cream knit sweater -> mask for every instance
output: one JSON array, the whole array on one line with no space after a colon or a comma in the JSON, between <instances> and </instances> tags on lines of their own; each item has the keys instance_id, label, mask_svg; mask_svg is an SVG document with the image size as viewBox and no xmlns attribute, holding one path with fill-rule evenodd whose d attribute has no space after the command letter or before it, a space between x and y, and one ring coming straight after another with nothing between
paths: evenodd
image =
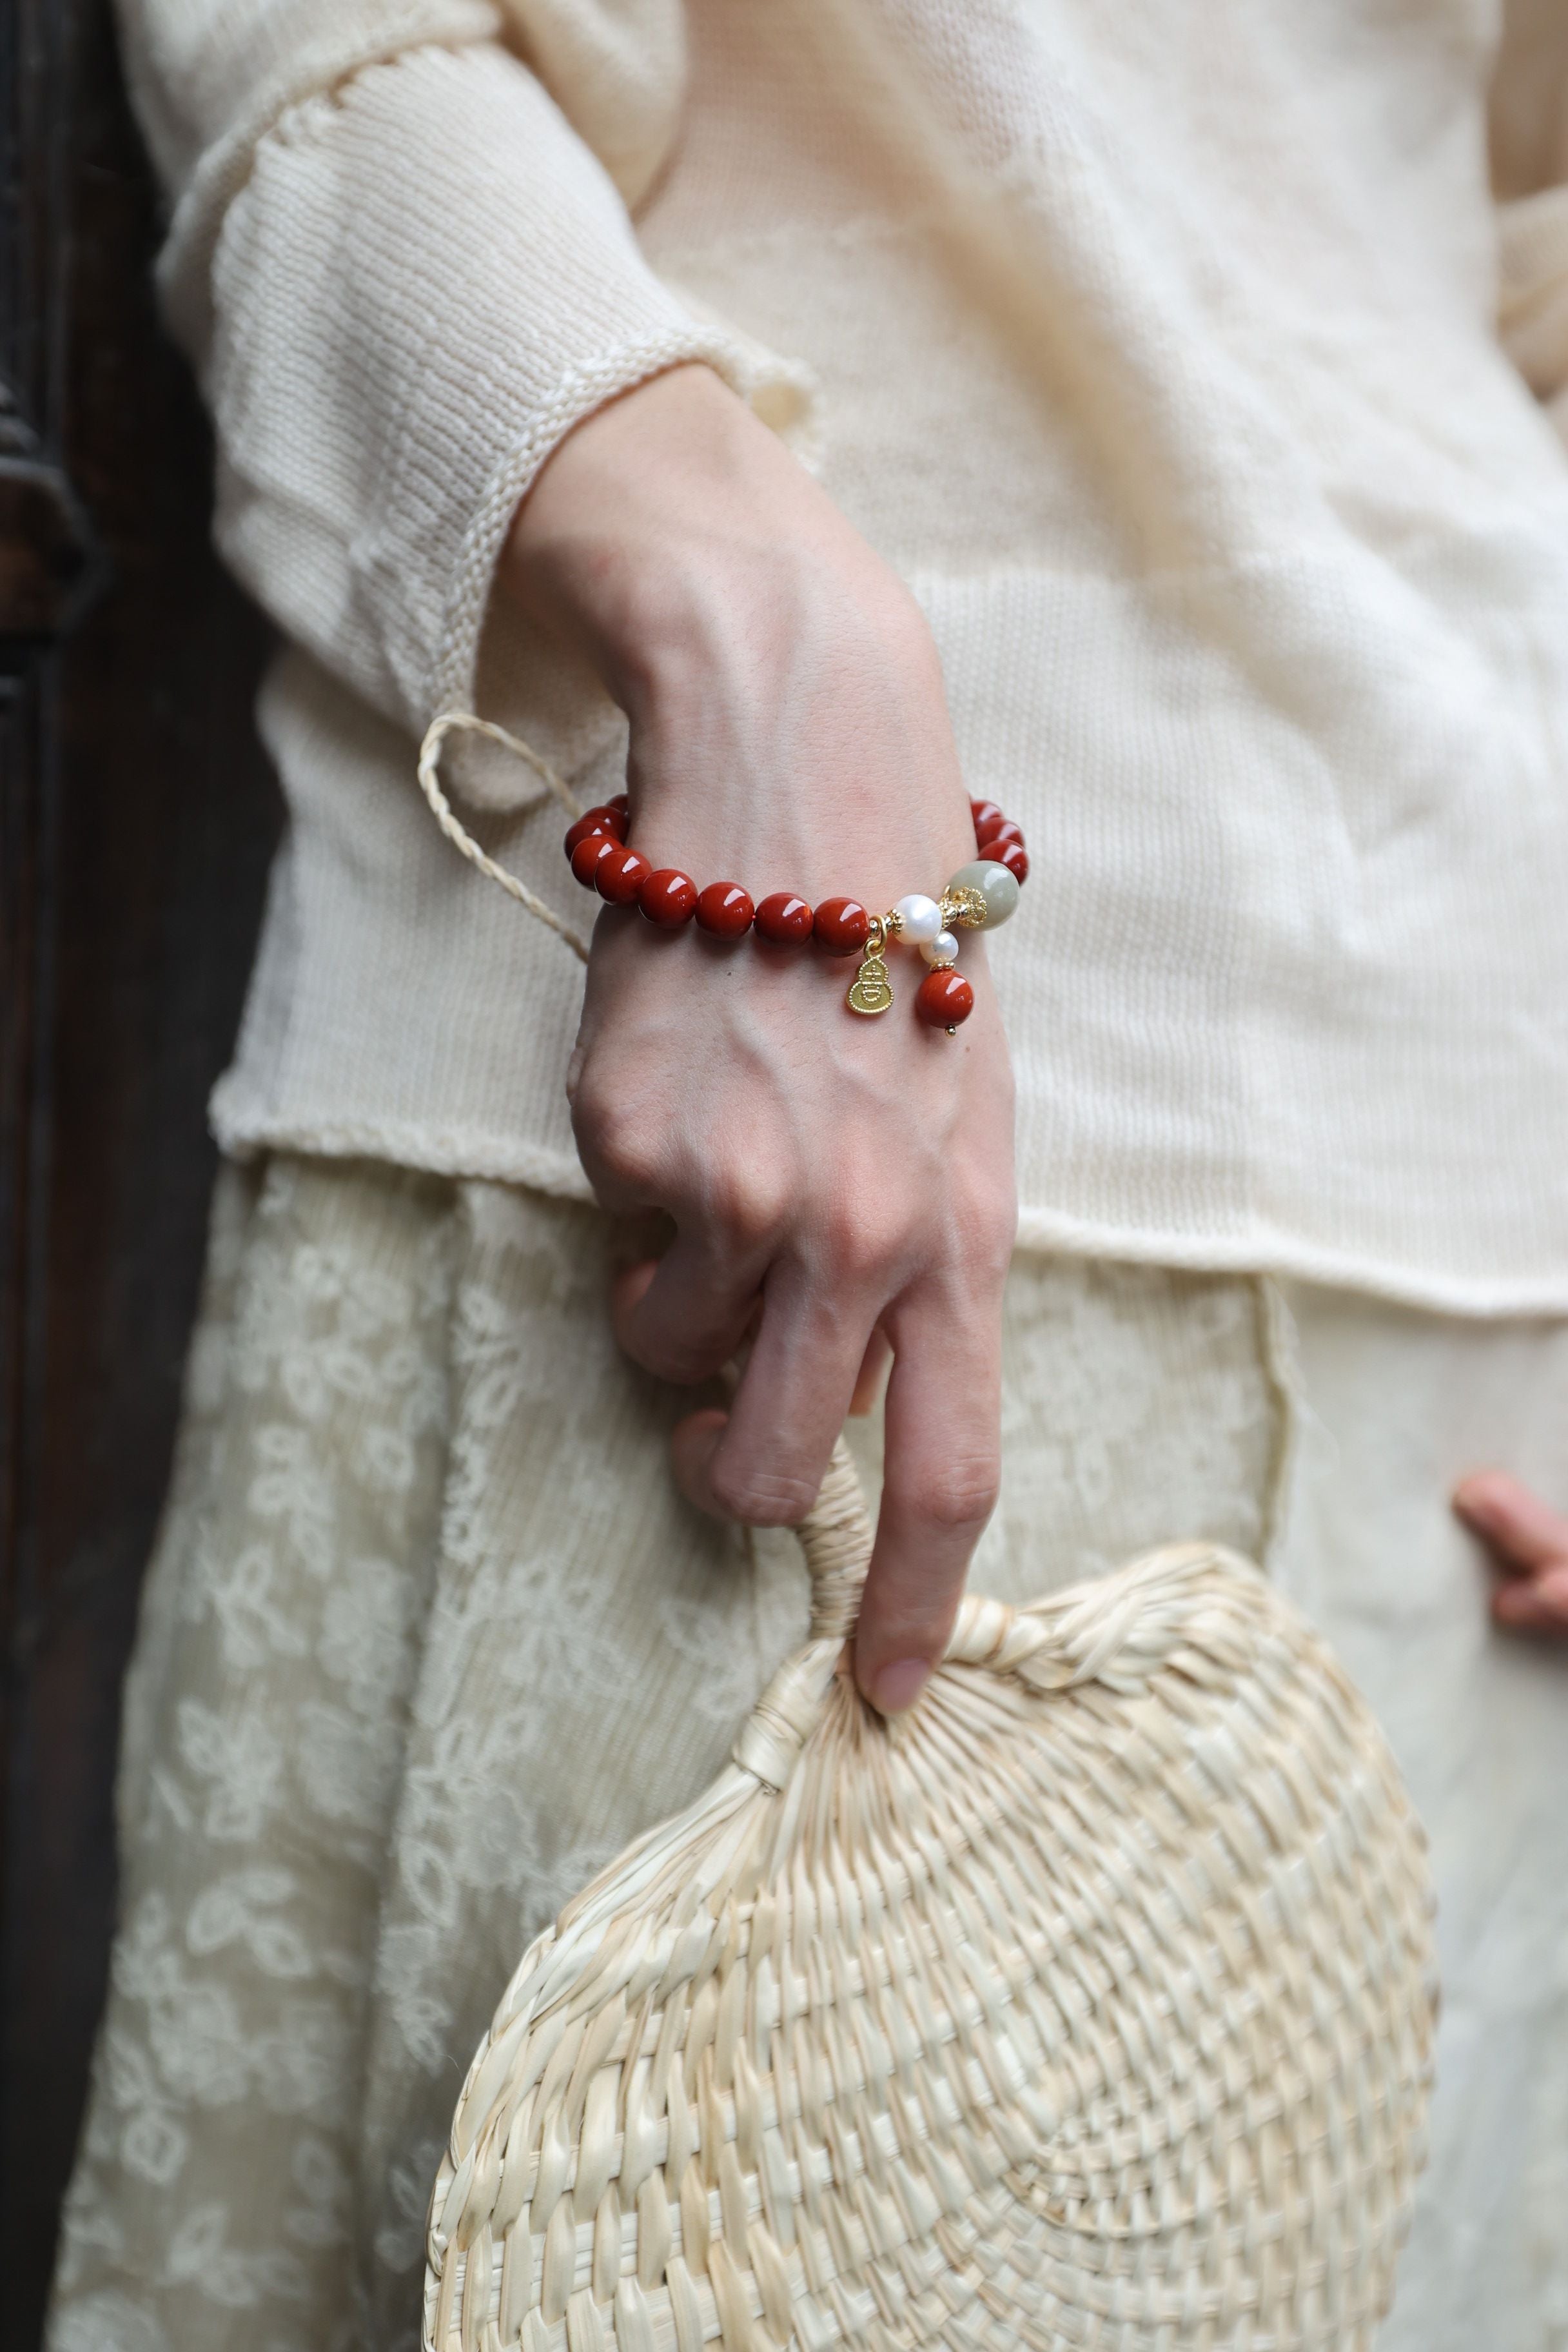
<instances>
[{"instance_id":1,"label":"cream knit sweater","mask_svg":"<svg viewBox=\"0 0 1568 2352\"><path fill-rule=\"evenodd\" d=\"M516 501L561 435L606 396L684 357L706 358L800 449L851 518L909 580L934 628L972 790L1000 797L1029 830L1037 877L994 960L1017 1062L1024 1243L1215 1267L1268 1267L1471 1312L1568 1310L1568 7L1532 0L1494 72L1494 8L1479 0L122 0L132 84L175 209L162 274L170 316L200 366L217 425L219 544L289 639L261 707L291 812L238 1056L214 1100L218 1134L235 1150L278 1143L583 1191L561 1087L581 982L575 961L453 855L416 790L414 740L439 709L476 706L519 730L596 791L612 786L625 736L614 709L489 604L493 560ZM568 907L558 815L524 772L468 758L453 768L500 853Z\"/></svg>"}]
</instances>

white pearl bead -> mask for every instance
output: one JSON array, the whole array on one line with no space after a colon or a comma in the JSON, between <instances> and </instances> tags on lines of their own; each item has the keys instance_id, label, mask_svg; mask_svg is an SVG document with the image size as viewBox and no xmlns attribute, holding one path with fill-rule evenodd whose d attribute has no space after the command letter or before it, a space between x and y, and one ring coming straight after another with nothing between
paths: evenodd
<instances>
[{"instance_id":1,"label":"white pearl bead","mask_svg":"<svg viewBox=\"0 0 1568 2352\"><path fill-rule=\"evenodd\" d=\"M956 961L959 950L959 941L952 931L943 929L932 940L921 942L921 952L927 963L936 969L952 965Z\"/></svg>"},{"instance_id":2,"label":"white pearl bead","mask_svg":"<svg viewBox=\"0 0 1568 2352\"><path fill-rule=\"evenodd\" d=\"M936 900L923 894L911 894L899 899L893 910L900 919L900 936L912 945L921 946L935 940L942 929L942 910Z\"/></svg>"}]
</instances>

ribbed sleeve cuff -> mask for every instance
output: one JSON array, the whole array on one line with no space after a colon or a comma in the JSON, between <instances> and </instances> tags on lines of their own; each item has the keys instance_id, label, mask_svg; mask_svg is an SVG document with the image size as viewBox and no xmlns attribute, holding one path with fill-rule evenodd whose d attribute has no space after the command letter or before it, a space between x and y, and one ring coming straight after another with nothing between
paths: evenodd
<instances>
[{"instance_id":1,"label":"ribbed sleeve cuff","mask_svg":"<svg viewBox=\"0 0 1568 2352\"><path fill-rule=\"evenodd\" d=\"M797 372L688 311L645 264L616 190L536 81L504 51L486 46L416 52L295 109L257 149L248 180L230 207L216 250L210 391L220 438L218 539L230 563L288 631L385 712L418 730L437 709L473 702L477 648L497 554L517 501L563 435L608 398L686 359L708 362L777 425L805 406L805 383Z\"/></svg>"}]
</instances>

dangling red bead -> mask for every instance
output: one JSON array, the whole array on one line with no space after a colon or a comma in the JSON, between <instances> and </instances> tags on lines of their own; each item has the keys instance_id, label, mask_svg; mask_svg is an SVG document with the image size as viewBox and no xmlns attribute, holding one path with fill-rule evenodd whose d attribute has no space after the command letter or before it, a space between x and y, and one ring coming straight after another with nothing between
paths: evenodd
<instances>
[{"instance_id":1,"label":"dangling red bead","mask_svg":"<svg viewBox=\"0 0 1568 2352\"><path fill-rule=\"evenodd\" d=\"M616 849L618 845L609 834L595 832L583 838L571 852L571 866L574 878L581 884L590 887L594 884L598 865L605 855Z\"/></svg>"},{"instance_id":2,"label":"dangling red bead","mask_svg":"<svg viewBox=\"0 0 1568 2352\"><path fill-rule=\"evenodd\" d=\"M866 945L869 929L869 912L863 904L850 898L836 898L816 906L814 919L814 935L827 952L837 957L858 954Z\"/></svg>"},{"instance_id":3,"label":"dangling red bead","mask_svg":"<svg viewBox=\"0 0 1568 2352\"><path fill-rule=\"evenodd\" d=\"M796 894L782 891L772 894L757 905L754 917L755 928L763 938L776 944L797 944L810 936L813 923L812 907Z\"/></svg>"},{"instance_id":4,"label":"dangling red bead","mask_svg":"<svg viewBox=\"0 0 1568 2352\"><path fill-rule=\"evenodd\" d=\"M952 967L929 971L915 993L915 1008L920 1020L935 1028L957 1028L973 1012L974 1000L971 982Z\"/></svg>"},{"instance_id":5,"label":"dangling red bead","mask_svg":"<svg viewBox=\"0 0 1568 2352\"><path fill-rule=\"evenodd\" d=\"M752 928L754 911L752 900L744 889L733 883L715 882L703 888L697 898L696 919L699 928L711 936L724 940L737 940Z\"/></svg>"},{"instance_id":6,"label":"dangling red bead","mask_svg":"<svg viewBox=\"0 0 1568 2352\"><path fill-rule=\"evenodd\" d=\"M629 904L637 899L642 884L651 871L648 861L637 851L628 847L613 845L607 854L600 859L594 872L594 881L601 896L609 903L618 905Z\"/></svg>"},{"instance_id":7,"label":"dangling red bead","mask_svg":"<svg viewBox=\"0 0 1568 2352\"><path fill-rule=\"evenodd\" d=\"M674 929L685 925L696 909L699 896L693 880L679 869L664 868L647 874L637 895L643 916L659 927Z\"/></svg>"}]
</instances>

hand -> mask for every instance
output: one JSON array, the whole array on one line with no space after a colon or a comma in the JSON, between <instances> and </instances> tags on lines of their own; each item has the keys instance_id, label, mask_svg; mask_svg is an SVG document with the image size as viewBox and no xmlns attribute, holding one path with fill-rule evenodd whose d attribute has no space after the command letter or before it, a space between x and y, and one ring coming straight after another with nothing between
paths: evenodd
<instances>
[{"instance_id":1,"label":"hand","mask_svg":"<svg viewBox=\"0 0 1568 2352\"><path fill-rule=\"evenodd\" d=\"M1557 1638L1568 1637L1568 1517L1552 1510L1522 1484L1500 1470L1486 1470L1467 1477L1454 1492L1455 1513L1486 1545L1503 1577L1492 1593L1491 1609L1495 1622L1512 1631Z\"/></svg>"},{"instance_id":2,"label":"hand","mask_svg":"<svg viewBox=\"0 0 1568 2352\"><path fill-rule=\"evenodd\" d=\"M919 1024L910 1001L924 967L904 949L889 953L896 1004L878 1019L853 1016L843 999L855 968L821 951L658 931L631 908L599 914L569 1087L579 1149L596 1193L611 1210L664 1209L678 1235L665 1257L623 1276L612 1305L619 1338L635 1360L672 1381L706 1380L755 1331L731 1411L693 1412L675 1433L676 1474L700 1507L758 1525L795 1523L812 1504L845 1413L889 1349L884 1497L855 1650L859 1686L886 1712L910 1705L948 1633L971 1551L994 1502L999 1474L999 1303L1016 1225L1010 1064L979 935L967 934L963 960L976 1007L955 1038ZM532 618L588 656L629 719L632 840L656 865L809 899L852 894L878 912L911 889L935 894L973 852L972 825L933 645L908 592L780 444L708 370L687 366L627 394L574 431L519 509L504 577Z\"/></svg>"}]
</instances>

